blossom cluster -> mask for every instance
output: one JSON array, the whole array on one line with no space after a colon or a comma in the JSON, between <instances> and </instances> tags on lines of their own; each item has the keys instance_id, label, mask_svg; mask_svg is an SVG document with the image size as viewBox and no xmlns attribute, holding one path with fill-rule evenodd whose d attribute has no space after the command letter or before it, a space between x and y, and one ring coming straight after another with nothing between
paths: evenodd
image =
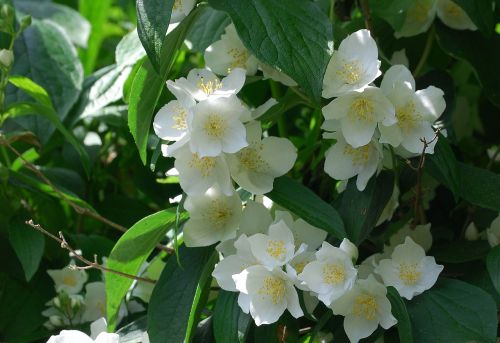
<instances>
[{"instance_id":1,"label":"blossom cluster","mask_svg":"<svg viewBox=\"0 0 500 343\"><path fill-rule=\"evenodd\" d=\"M381 75L377 46L368 30L360 30L346 37L333 54L327 68L323 82L323 97L328 98L337 97L322 109L325 120L322 127L326 131L323 137L327 139L335 139L336 143L326 152L325 172L337 180L346 180L357 175L356 184L360 191L364 190L370 178L382 169L384 156L392 151L405 157L426 153L432 153L437 139L433 124L445 110L446 105L442 90L432 85L422 90L416 90L415 81L410 71L404 65L394 65L386 71L379 88L373 85L373 81Z\"/></svg>"},{"instance_id":2,"label":"blossom cluster","mask_svg":"<svg viewBox=\"0 0 500 343\"><path fill-rule=\"evenodd\" d=\"M433 286L444 266L436 264L434 258L426 255L424 248L416 242L429 248L430 225L416 227L413 231L407 226L391 239L383 254L372 255L359 266L355 265L358 255L357 247L345 238L337 247L325 241L327 233L300 219L295 219L291 213L276 209L273 217L268 209L260 203L248 201L243 212L236 239L221 243L217 247L223 258L216 266L212 274L221 288L227 291L239 292L238 303L244 313L250 313L257 325L275 323L287 309L294 318L304 316L304 310L312 313L319 300L336 314L344 316L344 328L351 342L356 342L374 332L379 325L387 330L397 322L391 313L391 305L387 297L386 285L395 287L401 296L409 300ZM300 307L299 292L303 294L306 309Z\"/></svg>"}]
</instances>

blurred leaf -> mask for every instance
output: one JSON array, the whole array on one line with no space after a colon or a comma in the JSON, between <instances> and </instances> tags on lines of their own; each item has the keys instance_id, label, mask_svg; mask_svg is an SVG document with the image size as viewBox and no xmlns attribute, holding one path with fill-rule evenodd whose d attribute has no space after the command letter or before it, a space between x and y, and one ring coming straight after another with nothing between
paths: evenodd
<instances>
[{"instance_id":1,"label":"blurred leaf","mask_svg":"<svg viewBox=\"0 0 500 343\"><path fill-rule=\"evenodd\" d=\"M11 165L10 169L14 171L18 171L19 170L24 166L24 162L23 159L29 162L33 162L37 160L39 157L39 155L35 148L30 148L22 153L22 159L19 157L14 160Z\"/></svg>"},{"instance_id":2,"label":"blurred leaf","mask_svg":"<svg viewBox=\"0 0 500 343\"><path fill-rule=\"evenodd\" d=\"M221 290L218 295L213 316L213 324L215 340L219 343L224 343L245 342L252 320L249 314L243 313L237 302L239 294L238 292L230 292Z\"/></svg>"},{"instance_id":3,"label":"blurred leaf","mask_svg":"<svg viewBox=\"0 0 500 343\"><path fill-rule=\"evenodd\" d=\"M402 28L406 18L406 12L411 5L413 4L413 0L369 0L369 5L373 16L376 16L388 22L395 31L397 31Z\"/></svg>"},{"instance_id":4,"label":"blurred leaf","mask_svg":"<svg viewBox=\"0 0 500 343\"><path fill-rule=\"evenodd\" d=\"M180 266L175 258L170 258L167 263L153 291L148 310L148 332L151 343L158 343L165 342L180 343L184 342L188 333L188 329L191 313L196 310L196 298L197 290L204 285L199 283L202 276L207 267L207 263L214 254L213 247L195 248L186 248L184 245L179 248L179 256L182 266Z\"/></svg>"},{"instance_id":5,"label":"blurred leaf","mask_svg":"<svg viewBox=\"0 0 500 343\"><path fill-rule=\"evenodd\" d=\"M35 230L24 223L22 219L13 219L9 225L9 241L23 267L24 273L27 281L30 281L38 269L40 263L44 252L45 240L43 234Z\"/></svg>"},{"instance_id":6,"label":"blurred leaf","mask_svg":"<svg viewBox=\"0 0 500 343\"><path fill-rule=\"evenodd\" d=\"M279 205L284 207L312 225L319 228L340 239L346 237L346 233L344 228L344 224L337 210L324 201L308 188L300 183L286 176L285 176L275 179L273 190L266 195Z\"/></svg>"},{"instance_id":7,"label":"blurred leaf","mask_svg":"<svg viewBox=\"0 0 500 343\"><path fill-rule=\"evenodd\" d=\"M190 28L186 36L186 41L190 42L192 51L204 52L206 48L219 39L224 32L226 27L231 23L231 20L225 12L215 10L210 7L205 7L200 13L198 18Z\"/></svg>"},{"instance_id":8,"label":"blurred leaf","mask_svg":"<svg viewBox=\"0 0 500 343\"><path fill-rule=\"evenodd\" d=\"M490 248L489 244L483 240L476 241L459 240L453 241L446 244L438 244L432 248L430 255L434 256L437 261L447 263L463 263L483 259L487 255Z\"/></svg>"},{"instance_id":9,"label":"blurred leaf","mask_svg":"<svg viewBox=\"0 0 500 343\"><path fill-rule=\"evenodd\" d=\"M461 194L464 199L471 203L479 206L497 211L500 211L500 175L490 171L459 162L458 166L459 168L460 178L462 186L461 189Z\"/></svg>"},{"instance_id":10,"label":"blurred leaf","mask_svg":"<svg viewBox=\"0 0 500 343\"><path fill-rule=\"evenodd\" d=\"M463 342L474 341L488 343L496 343L497 329L497 309L492 297L481 289L461 281L449 279L441 279L433 288L418 296L406 305L412 322L415 342Z\"/></svg>"},{"instance_id":11,"label":"blurred leaf","mask_svg":"<svg viewBox=\"0 0 500 343\"><path fill-rule=\"evenodd\" d=\"M441 183L446 185L456 196L460 195L461 182L457 162L454 154L446 138L440 134L434 149L434 154L428 156L426 162L425 169L437 180Z\"/></svg>"},{"instance_id":12,"label":"blurred leaf","mask_svg":"<svg viewBox=\"0 0 500 343\"><path fill-rule=\"evenodd\" d=\"M123 234L115 245L107 260L107 267L128 274L137 275L141 266L146 260L154 249L156 244L164 237L170 226L174 224L176 218L175 209L168 209L156 213L142 219L131 227L127 232ZM120 305L133 281L133 280L109 273L106 276L107 309L108 329L115 330L117 323L117 318Z\"/></svg>"},{"instance_id":13,"label":"blurred leaf","mask_svg":"<svg viewBox=\"0 0 500 343\"><path fill-rule=\"evenodd\" d=\"M354 244L359 245L369 234L376 224L385 207L393 193L394 177L392 173L386 172L382 172L379 176L371 179L363 192L358 190L354 179L349 181L346 189L341 195L337 208L344 222L346 232L348 237Z\"/></svg>"},{"instance_id":14,"label":"blurred leaf","mask_svg":"<svg viewBox=\"0 0 500 343\"><path fill-rule=\"evenodd\" d=\"M48 21L61 27L66 33L74 44L84 48L87 48L87 43L90 33L90 23L76 11L69 7L54 3L49 2L41 3L40 1L18 0L15 4L16 9L24 14L30 15L34 18Z\"/></svg>"},{"instance_id":15,"label":"blurred leaf","mask_svg":"<svg viewBox=\"0 0 500 343\"><path fill-rule=\"evenodd\" d=\"M277 67L296 81L315 102L319 103L321 96L323 78L333 47L333 39L332 26L328 18L314 2L298 0L289 0L285 2L278 0L241 0L237 1L225 0L209 0L209 4L216 9L226 11L231 17L241 39L247 48L260 60L272 66Z\"/></svg>"},{"instance_id":16,"label":"blurred leaf","mask_svg":"<svg viewBox=\"0 0 500 343\"><path fill-rule=\"evenodd\" d=\"M457 4L466 12L472 21L485 36L490 37L494 32L494 12L493 10L495 6L494 1L488 0L477 1L463 0L452 0Z\"/></svg>"},{"instance_id":17,"label":"blurred leaf","mask_svg":"<svg viewBox=\"0 0 500 343\"><path fill-rule=\"evenodd\" d=\"M137 30L139 37L152 65L156 71L160 73L162 60L162 49L164 44L165 38L170 21L174 0L137 0L136 4L137 14Z\"/></svg>"},{"instance_id":18,"label":"blurred leaf","mask_svg":"<svg viewBox=\"0 0 500 343\"><path fill-rule=\"evenodd\" d=\"M144 61L134 77L130 92L128 120L129 127L138 149L143 164L147 163L147 143L152 120L156 104L163 89L169 73L179 49L192 22L197 16L199 12L199 8L195 10L176 27L172 32L168 34L163 45L160 70L160 76L154 69L149 60Z\"/></svg>"},{"instance_id":19,"label":"blurred leaf","mask_svg":"<svg viewBox=\"0 0 500 343\"><path fill-rule=\"evenodd\" d=\"M500 293L500 245L498 245L492 249L491 250L488 255L486 261L489 274L495 288L498 293Z\"/></svg>"},{"instance_id":20,"label":"blurred leaf","mask_svg":"<svg viewBox=\"0 0 500 343\"><path fill-rule=\"evenodd\" d=\"M412 331L411 322L405 303L395 288L390 285L387 289L387 297L390 301L392 306L391 311L394 316L397 320L397 325L399 337L401 343L413 343L414 341Z\"/></svg>"},{"instance_id":21,"label":"blurred leaf","mask_svg":"<svg viewBox=\"0 0 500 343\"><path fill-rule=\"evenodd\" d=\"M80 0L78 1L80 13L91 23L91 30L87 49L81 52L83 66L86 74L90 74L94 70L96 61L100 51L102 42L107 34L106 30L104 28L108 18L113 0Z\"/></svg>"},{"instance_id":22,"label":"blurred leaf","mask_svg":"<svg viewBox=\"0 0 500 343\"><path fill-rule=\"evenodd\" d=\"M116 47L116 62L118 66L129 66L133 65L140 59L146 55L146 53L143 48L140 40L137 33L137 30L133 30L123 37Z\"/></svg>"}]
</instances>

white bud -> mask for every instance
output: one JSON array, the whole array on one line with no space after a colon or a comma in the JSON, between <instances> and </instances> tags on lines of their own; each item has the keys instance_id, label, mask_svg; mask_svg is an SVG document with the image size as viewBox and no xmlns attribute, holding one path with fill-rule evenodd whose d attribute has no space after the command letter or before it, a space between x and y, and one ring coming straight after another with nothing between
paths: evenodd
<instances>
[{"instance_id":1,"label":"white bud","mask_svg":"<svg viewBox=\"0 0 500 343\"><path fill-rule=\"evenodd\" d=\"M473 222L471 222L466 229L465 234L465 236L466 240L473 241L479 239L479 233L477 228Z\"/></svg>"},{"instance_id":2,"label":"white bud","mask_svg":"<svg viewBox=\"0 0 500 343\"><path fill-rule=\"evenodd\" d=\"M54 315L49 317L49 320L51 324L57 327L57 326L61 326L63 324L62 321L61 317Z\"/></svg>"},{"instance_id":3,"label":"white bud","mask_svg":"<svg viewBox=\"0 0 500 343\"><path fill-rule=\"evenodd\" d=\"M356 261L358 257L358 248L350 241L346 238L344 238L339 247L339 248L345 252L350 256L353 261Z\"/></svg>"},{"instance_id":4,"label":"white bud","mask_svg":"<svg viewBox=\"0 0 500 343\"><path fill-rule=\"evenodd\" d=\"M57 297L53 299L54 306L59 308L61 307L61 303L59 298Z\"/></svg>"},{"instance_id":5,"label":"white bud","mask_svg":"<svg viewBox=\"0 0 500 343\"><path fill-rule=\"evenodd\" d=\"M14 57L12 50L2 49L0 51L0 62L4 67L8 67L13 63Z\"/></svg>"}]
</instances>

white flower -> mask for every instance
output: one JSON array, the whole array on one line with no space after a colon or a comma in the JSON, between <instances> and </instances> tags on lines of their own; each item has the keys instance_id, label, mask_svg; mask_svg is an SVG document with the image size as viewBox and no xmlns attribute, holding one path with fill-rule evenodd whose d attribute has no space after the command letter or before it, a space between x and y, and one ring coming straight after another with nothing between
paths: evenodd
<instances>
[{"instance_id":1,"label":"white flower","mask_svg":"<svg viewBox=\"0 0 500 343\"><path fill-rule=\"evenodd\" d=\"M304 281L311 291L317 293L319 300L328 306L336 299L340 297L352 288L356 278L357 272L353 265L351 256L339 248L335 247L324 241L322 247L316 252L316 260L306 265L303 271L299 276L300 280Z\"/></svg>"},{"instance_id":2,"label":"white flower","mask_svg":"<svg viewBox=\"0 0 500 343\"><path fill-rule=\"evenodd\" d=\"M234 95L238 93L244 85L245 81L245 70L238 68L236 68L226 77L221 80L212 72L206 69L192 69L188 74L187 78L182 77L174 81L168 80L167 85L168 89L175 95L178 100L182 99L188 94L196 100L201 101Z\"/></svg>"},{"instance_id":3,"label":"white flower","mask_svg":"<svg viewBox=\"0 0 500 343\"><path fill-rule=\"evenodd\" d=\"M218 75L227 75L228 73L236 68L240 68L246 70L246 75L256 75L258 64L257 58L250 53L243 44L236 31L234 24L229 24L225 30L225 34L222 35L220 40L215 42L206 49L204 56L207 67Z\"/></svg>"},{"instance_id":4,"label":"white flower","mask_svg":"<svg viewBox=\"0 0 500 343\"><path fill-rule=\"evenodd\" d=\"M379 69L380 65L378 58L378 49L376 44L368 30L363 29L355 32L343 40L340 44L338 50L334 52L330 61L327 67L323 82L323 98L329 98L339 96L351 91L360 91L382 74Z\"/></svg>"},{"instance_id":5,"label":"white flower","mask_svg":"<svg viewBox=\"0 0 500 343\"><path fill-rule=\"evenodd\" d=\"M382 148L380 144L373 140L368 144L359 148L355 148L345 142L344 138L337 132L332 134L325 134L325 138L336 138L337 142L325 152L325 172L333 178L337 180L346 180L357 175L356 183L358 190L363 191L369 180L377 171L382 160Z\"/></svg>"},{"instance_id":6,"label":"white flower","mask_svg":"<svg viewBox=\"0 0 500 343\"><path fill-rule=\"evenodd\" d=\"M315 251L323 242L327 236L327 232L321 229L315 227L300 218L295 220L290 212L277 210L275 212L275 223L283 220L292 233L294 238L294 242L297 247L303 244L307 245L307 250L311 251Z\"/></svg>"},{"instance_id":7,"label":"white flower","mask_svg":"<svg viewBox=\"0 0 500 343\"><path fill-rule=\"evenodd\" d=\"M227 256L217 264L212 274L221 288L225 290L235 292L237 291L233 276L240 273L245 269L253 265L259 264L257 260L253 255L250 248L250 243L247 236L243 234L233 243L237 253L234 255Z\"/></svg>"},{"instance_id":8,"label":"white flower","mask_svg":"<svg viewBox=\"0 0 500 343\"><path fill-rule=\"evenodd\" d=\"M239 274L233 276L237 288L241 293L238 301L244 312L251 314L257 326L276 322L287 308L293 317L297 318L302 316L303 312L300 306L297 292L290 277L278 267L270 270L263 266L257 265L248 268Z\"/></svg>"},{"instance_id":9,"label":"white flower","mask_svg":"<svg viewBox=\"0 0 500 343\"><path fill-rule=\"evenodd\" d=\"M84 285L88 278L88 276L85 270L77 269L73 269L74 263L72 262L66 267L62 269L58 270L47 270L47 274L54 280L56 292L64 292L70 295L79 293L82 289Z\"/></svg>"},{"instance_id":10,"label":"white flower","mask_svg":"<svg viewBox=\"0 0 500 343\"><path fill-rule=\"evenodd\" d=\"M386 298L387 291L384 285L376 281L374 277L370 275L366 280L357 280L353 288L340 298L334 301L330 306L334 314L345 316L344 321L344 329L351 343L357 343L361 339L370 336L377 328L379 324L385 329L388 329L398 322L391 314L391 306L390 301Z\"/></svg>"},{"instance_id":11,"label":"white flower","mask_svg":"<svg viewBox=\"0 0 500 343\"><path fill-rule=\"evenodd\" d=\"M286 271L287 273L293 281L296 287L302 290L307 291L311 291L307 285L303 280L299 278L305 267L307 265L315 260L315 252L306 250L299 253L295 255L292 259L286 266Z\"/></svg>"},{"instance_id":12,"label":"white flower","mask_svg":"<svg viewBox=\"0 0 500 343\"><path fill-rule=\"evenodd\" d=\"M377 126L389 126L396 123L395 111L394 107L379 88L373 87L368 87L360 92L351 91L330 102L322 111L326 121L322 128L331 127L332 124L338 127L336 131L340 131L347 143L356 148L366 145L372 140ZM337 125L331 120L338 121L340 125Z\"/></svg>"},{"instance_id":13,"label":"white flower","mask_svg":"<svg viewBox=\"0 0 500 343\"><path fill-rule=\"evenodd\" d=\"M399 65L395 65L388 70L385 74L380 87L392 103L396 110L397 124L390 126L379 126L381 134L380 143L388 143L397 148L400 144L405 149L411 153L422 153L424 145L421 139L425 139L429 144L426 153L433 153L434 146L436 143L434 130L431 124L445 111L446 105L443 97L444 93L441 89L431 86L423 90L415 91L415 81L409 70L405 66Z\"/></svg>"},{"instance_id":14,"label":"white flower","mask_svg":"<svg viewBox=\"0 0 500 343\"><path fill-rule=\"evenodd\" d=\"M437 15L442 22L448 26L454 29L461 30L477 30L477 28L465 11L452 0L437 0Z\"/></svg>"},{"instance_id":15,"label":"white flower","mask_svg":"<svg viewBox=\"0 0 500 343\"><path fill-rule=\"evenodd\" d=\"M244 107L236 96L225 98L212 99L198 103L193 109L193 115L191 135L189 143L191 151L198 154L199 157L212 156L219 156L222 152L229 153L233 153L237 152L248 145L246 138L246 130L244 124L240 121L240 117L247 115L248 109Z\"/></svg>"},{"instance_id":16,"label":"white flower","mask_svg":"<svg viewBox=\"0 0 500 343\"><path fill-rule=\"evenodd\" d=\"M436 14L437 0L414 0L412 4L408 9L406 13L405 21L401 29L395 33L396 38L405 37L409 37L417 35L424 32L428 30L434 19Z\"/></svg>"},{"instance_id":17,"label":"white flower","mask_svg":"<svg viewBox=\"0 0 500 343\"><path fill-rule=\"evenodd\" d=\"M154 130L157 136L164 140L173 141L177 141L183 138L188 132L189 110L197 103L190 96L186 96L179 100L173 100L168 103L159 110L154 118L153 125Z\"/></svg>"},{"instance_id":18,"label":"white flower","mask_svg":"<svg viewBox=\"0 0 500 343\"><path fill-rule=\"evenodd\" d=\"M237 193L227 197L216 188L210 188L204 195L192 196L187 197L184 205L185 209L189 212L190 218L183 227L185 245L191 247L208 246L220 241L236 237L236 232L241 216L241 201Z\"/></svg>"},{"instance_id":19,"label":"white flower","mask_svg":"<svg viewBox=\"0 0 500 343\"><path fill-rule=\"evenodd\" d=\"M82 316L82 321L87 322L94 321L102 317L106 317L106 295L105 286L104 282L93 282L87 284L85 288L86 292L85 297L85 308L84 312Z\"/></svg>"},{"instance_id":20,"label":"white flower","mask_svg":"<svg viewBox=\"0 0 500 343\"><path fill-rule=\"evenodd\" d=\"M427 251L431 248L433 240L432 235L430 231L431 227L430 223L422 225L418 225L413 228L408 224L405 225L389 238L389 249L392 249L398 245L402 244L405 241L406 237L410 237L414 242L418 244L426 251ZM385 250L389 250L387 246Z\"/></svg>"},{"instance_id":21,"label":"white flower","mask_svg":"<svg viewBox=\"0 0 500 343\"><path fill-rule=\"evenodd\" d=\"M486 228L487 239L491 247L494 247L500 243L500 213L492 222L489 228L487 230Z\"/></svg>"},{"instance_id":22,"label":"white flower","mask_svg":"<svg viewBox=\"0 0 500 343\"><path fill-rule=\"evenodd\" d=\"M179 173L179 182L182 189L189 195L199 195L204 193L210 188L216 186L226 195L230 195L234 192L227 163L224 155L213 157L208 156L202 157L198 154L191 151L187 144L174 152L173 157L175 157L174 167Z\"/></svg>"},{"instance_id":23,"label":"white flower","mask_svg":"<svg viewBox=\"0 0 500 343\"><path fill-rule=\"evenodd\" d=\"M295 251L294 236L283 220L269 226L269 231L267 235L266 234L258 233L250 237L249 236L250 247L253 254L260 263L268 268L272 268L282 266L289 262L294 257Z\"/></svg>"},{"instance_id":24,"label":"white flower","mask_svg":"<svg viewBox=\"0 0 500 343\"><path fill-rule=\"evenodd\" d=\"M259 122L254 121L246 125L246 138L249 145L234 154L230 154L226 156L229 165L232 178L244 189L254 194L260 195L270 192L273 188L274 179L287 173L293 166L297 157L296 147L287 139L278 137L266 137L261 140L262 130Z\"/></svg>"},{"instance_id":25,"label":"white flower","mask_svg":"<svg viewBox=\"0 0 500 343\"><path fill-rule=\"evenodd\" d=\"M349 239L345 238L344 238L340 244L339 249L345 252L351 259L354 263L358 258L359 252L357 246L350 241Z\"/></svg>"},{"instance_id":26,"label":"white flower","mask_svg":"<svg viewBox=\"0 0 500 343\"><path fill-rule=\"evenodd\" d=\"M174 2L171 15L170 23L177 23L181 21L183 19L190 13L196 4L196 0L174 0Z\"/></svg>"},{"instance_id":27,"label":"white flower","mask_svg":"<svg viewBox=\"0 0 500 343\"><path fill-rule=\"evenodd\" d=\"M433 286L444 267L435 263L434 257L426 256L423 248L417 244L409 237L407 237L404 244L397 246L394 250L390 259L382 259L374 271L381 276L385 285L395 287L399 294L403 297L409 300L427 290Z\"/></svg>"},{"instance_id":28,"label":"white flower","mask_svg":"<svg viewBox=\"0 0 500 343\"><path fill-rule=\"evenodd\" d=\"M266 79L271 79L277 82L279 82L286 86L293 87L297 86L297 83L291 78L287 75L281 71L269 65L264 63L260 63L259 66L263 73L263 78Z\"/></svg>"},{"instance_id":29,"label":"white flower","mask_svg":"<svg viewBox=\"0 0 500 343\"><path fill-rule=\"evenodd\" d=\"M62 330L59 335L51 336L47 343L119 343L119 335L114 333L110 333L104 332L100 333L95 340L94 340L81 331L75 330Z\"/></svg>"},{"instance_id":30,"label":"white flower","mask_svg":"<svg viewBox=\"0 0 500 343\"><path fill-rule=\"evenodd\" d=\"M379 218L376 224L376 226L380 225L384 222L390 220L395 212L399 205L399 197L400 193L399 188L397 185L395 185L391 197L386 205Z\"/></svg>"}]
</instances>

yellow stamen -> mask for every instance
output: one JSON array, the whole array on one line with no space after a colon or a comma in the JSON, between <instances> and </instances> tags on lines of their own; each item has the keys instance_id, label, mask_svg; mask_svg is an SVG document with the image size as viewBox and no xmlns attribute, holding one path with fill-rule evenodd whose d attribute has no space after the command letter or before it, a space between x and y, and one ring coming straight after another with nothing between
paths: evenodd
<instances>
[{"instance_id":1,"label":"yellow stamen","mask_svg":"<svg viewBox=\"0 0 500 343\"><path fill-rule=\"evenodd\" d=\"M323 282L330 285L337 285L343 283L345 279L345 270L344 266L339 264L334 263L330 263L323 266L323 271L322 269L323 277Z\"/></svg>"},{"instance_id":2,"label":"yellow stamen","mask_svg":"<svg viewBox=\"0 0 500 343\"><path fill-rule=\"evenodd\" d=\"M249 57L249 53L246 49L242 49L232 48L228 50L228 54L233 58L232 62L230 66L230 70L236 68L244 68L246 67L246 63Z\"/></svg>"},{"instance_id":3,"label":"yellow stamen","mask_svg":"<svg viewBox=\"0 0 500 343\"><path fill-rule=\"evenodd\" d=\"M356 297L354 304L353 310L353 314L357 316L363 317L367 320L373 320L376 315L378 306L375 296L365 294L361 294Z\"/></svg>"},{"instance_id":4,"label":"yellow stamen","mask_svg":"<svg viewBox=\"0 0 500 343\"><path fill-rule=\"evenodd\" d=\"M216 78L212 80L205 82L203 77L202 76L199 82L198 81L197 87L201 90L207 95L210 95L221 88L222 88L223 84L220 80Z\"/></svg>"},{"instance_id":5,"label":"yellow stamen","mask_svg":"<svg viewBox=\"0 0 500 343\"><path fill-rule=\"evenodd\" d=\"M414 285L420 280L421 276L421 272L420 272L418 267L419 267L417 263L401 263L399 267L399 276L400 280L402 280L405 285L410 286Z\"/></svg>"},{"instance_id":6,"label":"yellow stamen","mask_svg":"<svg viewBox=\"0 0 500 343\"><path fill-rule=\"evenodd\" d=\"M396 108L396 116L398 120L398 124L403 131L407 132L413 130L418 124L422 120L422 116L416 112L416 106L413 101L409 101L403 106Z\"/></svg>"},{"instance_id":7,"label":"yellow stamen","mask_svg":"<svg viewBox=\"0 0 500 343\"><path fill-rule=\"evenodd\" d=\"M264 279L264 283L262 287L258 292L258 294L270 296L273 304L275 305L281 302L285 296L286 290L284 280L274 277L267 277Z\"/></svg>"},{"instance_id":8,"label":"yellow stamen","mask_svg":"<svg viewBox=\"0 0 500 343\"><path fill-rule=\"evenodd\" d=\"M189 164L189 167L197 169L201 174L204 178L210 175L216 163L216 158L214 157L204 157L200 158L197 153L192 153L192 155L191 159L188 164Z\"/></svg>"},{"instance_id":9,"label":"yellow stamen","mask_svg":"<svg viewBox=\"0 0 500 343\"><path fill-rule=\"evenodd\" d=\"M253 171L264 172L269 169L269 165L261 156L261 152L263 148L262 144L259 143L243 149L237 155L241 164L248 170Z\"/></svg>"},{"instance_id":10,"label":"yellow stamen","mask_svg":"<svg viewBox=\"0 0 500 343\"><path fill-rule=\"evenodd\" d=\"M353 165L356 166L363 165L367 163L370 157L371 152L371 148L370 144L357 148L353 148L351 145L346 145L344 149L344 154L350 156L352 160Z\"/></svg>"},{"instance_id":11,"label":"yellow stamen","mask_svg":"<svg viewBox=\"0 0 500 343\"><path fill-rule=\"evenodd\" d=\"M174 124L172 127L173 129L182 130L186 130L187 128L187 120L186 122L187 114L187 110L182 107L182 106L177 105L173 108L176 114L173 116Z\"/></svg>"},{"instance_id":12,"label":"yellow stamen","mask_svg":"<svg viewBox=\"0 0 500 343\"><path fill-rule=\"evenodd\" d=\"M76 286L77 282L77 281L74 275L65 275L63 278L63 282L64 284L72 287Z\"/></svg>"},{"instance_id":13,"label":"yellow stamen","mask_svg":"<svg viewBox=\"0 0 500 343\"><path fill-rule=\"evenodd\" d=\"M283 240L270 240L267 245L267 247L266 252L271 256L276 259L280 258L286 253L286 249Z\"/></svg>"},{"instance_id":14,"label":"yellow stamen","mask_svg":"<svg viewBox=\"0 0 500 343\"><path fill-rule=\"evenodd\" d=\"M353 61L351 62L344 62L341 67L336 73L345 83L349 84L353 84L358 82L361 78L362 73L362 69L358 61Z\"/></svg>"},{"instance_id":15,"label":"yellow stamen","mask_svg":"<svg viewBox=\"0 0 500 343\"><path fill-rule=\"evenodd\" d=\"M207 119L205 122L204 127L206 134L210 136L215 138L219 138L219 139L223 137L228 127L226 119L220 115L216 113L211 113L213 114L209 114Z\"/></svg>"},{"instance_id":16,"label":"yellow stamen","mask_svg":"<svg viewBox=\"0 0 500 343\"><path fill-rule=\"evenodd\" d=\"M350 112L351 118L356 119L360 121L373 122L375 121L374 111L374 107L371 100L363 97L359 97L353 101L350 107Z\"/></svg>"}]
</instances>

